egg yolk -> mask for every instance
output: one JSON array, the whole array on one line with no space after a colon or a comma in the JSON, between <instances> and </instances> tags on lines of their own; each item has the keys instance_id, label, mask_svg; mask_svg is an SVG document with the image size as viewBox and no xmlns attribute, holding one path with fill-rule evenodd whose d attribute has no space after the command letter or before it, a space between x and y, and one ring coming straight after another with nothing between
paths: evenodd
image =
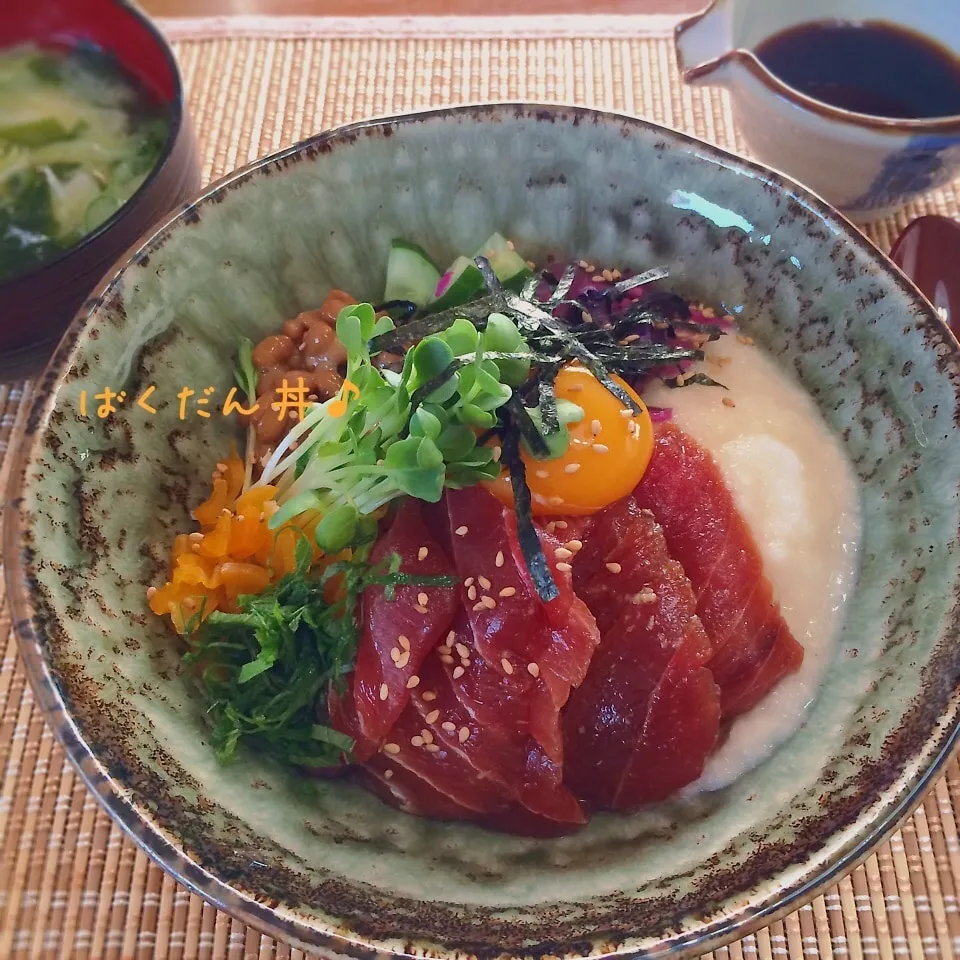
<instances>
[{"instance_id":1,"label":"egg yolk","mask_svg":"<svg viewBox=\"0 0 960 960\"><path fill-rule=\"evenodd\" d=\"M653 451L653 430L651 418L640 397L619 377L612 377L640 407L641 413L635 414L613 395L584 366L570 365L561 370L555 380L556 398L569 400L582 408L585 414L580 422L568 425L570 444L564 455L555 459L537 460L521 446L521 458L525 465L527 484L531 492L532 513L537 516L582 515L594 513L630 493L643 476ZM485 485L503 503L513 506L513 499L509 473L505 467L499 478Z\"/></svg>"}]
</instances>

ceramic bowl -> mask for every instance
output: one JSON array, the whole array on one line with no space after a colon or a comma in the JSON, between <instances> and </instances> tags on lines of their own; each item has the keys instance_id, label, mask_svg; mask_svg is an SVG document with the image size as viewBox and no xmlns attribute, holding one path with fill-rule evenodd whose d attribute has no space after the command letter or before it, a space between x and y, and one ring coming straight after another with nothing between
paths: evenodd
<instances>
[{"instance_id":1,"label":"ceramic bowl","mask_svg":"<svg viewBox=\"0 0 960 960\"><path fill-rule=\"evenodd\" d=\"M38 267L0 283L0 379L20 378L40 372L81 303L113 263L152 225L196 193L200 185L200 162L195 138L186 113L182 82L173 52L147 17L123 0L5 0L0 25L0 48L26 43L59 48L90 44L114 56L121 67L143 85L160 102L169 106L171 123L167 142L153 171L137 191L114 215L68 250Z\"/></svg>"},{"instance_id":2,"label":"ceramic bowl","mask_svg":"<svg viewBox=\"0 0 960 960\"><path fill-rule=\"evenodd\" d=\"M730 92L737 129L758 159L796 178L857 221L870 221L894 212L916 195L949 183L960 170L960 115L921 119L886 119L836 107L808 96L775 76L752 52L763 40L800 24L822 21L884 21L927 36L960 58L960 19L955 8L948 15L940 0L802 0L714 0L704 11L680 23L676 33L677 55L685 82L720 85Z\"/></svg>"},{"instance_id":3,"label":"ceramic bowl","mask_svg":"<svg viewBox=\"0 0 960 960\"><path fill-rule=\"evenodd\" d=\"M851 868L911 809L949 754L957 734L960 647L957 643L960 369L957 344L916 289L846 221L788 180L694 139L636 119L566 107L495 105L452 109L360 124L325 133L230 175L161 227L85 305L40 382L16 464L5 544L9 591L23 655L43 711L91 788L116 819L157 861L206 898L255 927L330 956L579 956L697 954L782 915ZM722 792L625 816L598 816L579 835L537 841L405 816L352 786L326 781L309 789L259 755L220 768L207 741L203 710L181 670L177 642L146 608L145 585L163 577L173 535L189 527L188 510L205 497L213 464L227 451L235 427L221 416L179 415L178 391L214 388L212 408L229 387L236 336L265 334L336 286L376 299L391 237L414 237L443 263L499 229L534 259L549 252L639 268L668 263L674 286L691 297L721 302L813 397L856 468L865 528L859 577L826 681L805 726L768 761ZM105 388L127 391L119 413L99 420L91 397ZM134 402L152 385L153 415Z\"/></svg>"}]
</instances>

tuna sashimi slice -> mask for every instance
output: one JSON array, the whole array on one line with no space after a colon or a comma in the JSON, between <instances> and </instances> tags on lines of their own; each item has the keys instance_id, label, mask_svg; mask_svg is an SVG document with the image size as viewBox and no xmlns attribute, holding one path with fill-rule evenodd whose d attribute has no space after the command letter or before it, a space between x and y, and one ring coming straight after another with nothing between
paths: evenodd
<instances>
[{"instance_id":1,"label":"tuna sashimi slice","mask_svg":"<svg viewBox=\"0 0 960 960\"><path fill-rule=\"evenodd\" d=\"M658 747L657 736L684 758L680 778L696 779L717 737L719 727L718 694L708 670L705 685L694 675L710 652L710 643L695 613L696 599L680 564L670 557L663 534L650 512L621 503L591 531L583 554L589 559L590 535L610 548L601 562L592 562L595 573L580 591L584 599L606 626L585 682L572 693L563 718L565 738L565 781L575 795L595 809L617 809L637 804L634 779L646 774L645 763ZM678 690L684 693L684 708L692 715L688 729L664 729L660 702ZM610 538L603 524L617 531L618 537Z\"/></svg>"},{"instance_id":2,"label":"tuna sashimi slice","mask_svg":"<svg viewBox=\"0 0 960 960\"><path fill-rule=\"evenodd\" d=\"M429 587L404 586L396 588L394 600L387 599L383 588L372 588L365 591L362 608L363 632L359 642L352 684L360 730L370 740L378 741L385 737L406 706L410 693L407 685L417 673L426 655L448 631L459 607L458 590L452 587ZM409 498L401 505L389 530L378 540L371 554L371 563L380 563L395 553L402 558L402 572L417 575L457 575L452 561L431 534L422 516L419 502ZM426 605L419 603L422 596L428 600Z\"/></svg>"},{"instance_id":3,"label":"tuna sashimi slice","mask_svg":"<svg viewBox=\"0 0 960 960\"><path fill-rule=\"evenodd\" d=\"M704 665L710 657L711 649L704 630L688 629L652 695L641 735L626 766L614 802L615 809L631 809L642 805L661 801L699 777L702 772L707 758L716 746L720 721L720 694L711 671Z\"/></svg>"},{"instance_id":4,"label":"tuna sashimi slice","mask_svg":"<svg viewBox=\"0 0 960 960\"><path fill-rule=\"evenodd\" d=\"M530 733L554 762L562 762L562 737L559 714L573 686L582 682L599 637L592 615L573 592L569 571L558 571L559 607L544 605L536 595L517 547L512 515L493 496L478 487L446 493L452 548L457 569L464 582L462 598L473 633L473 642L467 644L471 656L478 655L496 672L509 679L529 711ZM543 533L544 543L552 559L559 543Z\"/></svg>"},{"instance_id":5,"label":"tuna sashimi slice","mask_svg":"<svg viewBox=\"0 0 960 960\"><path fill-rule=\"evenodd\" d=\"M671 555L680 562L697 596L697 612L715 648L709 666L720 688L723 716L730 717L749 709L786 675L799 667L804 652L790 633L763 570L760 552L726 485L714 459L694 441L670 423L656 428L655 450L646 474L632 495L640 507L650 509L662 526Z\"/></svg>"}]
</instances>

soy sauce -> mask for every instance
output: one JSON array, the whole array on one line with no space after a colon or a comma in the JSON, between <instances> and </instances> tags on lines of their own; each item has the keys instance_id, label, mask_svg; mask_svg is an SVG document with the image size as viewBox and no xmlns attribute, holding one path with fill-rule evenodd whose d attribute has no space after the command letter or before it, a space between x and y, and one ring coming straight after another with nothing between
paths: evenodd
<instances>
[{"instance_id":1,"label":"soy sauce","mask_svg":"<svg viewBox=\"0 0 960 960\"><path fill-rule=\"evenodd\" d=\"M885 118L920 119L960 114L960 59L944 46L921 34L880 21L854 22L820 21L798 25L767 38L753 50L759 60L779 79L810 97L840 108Z\"/></svg>"}]
</instances>

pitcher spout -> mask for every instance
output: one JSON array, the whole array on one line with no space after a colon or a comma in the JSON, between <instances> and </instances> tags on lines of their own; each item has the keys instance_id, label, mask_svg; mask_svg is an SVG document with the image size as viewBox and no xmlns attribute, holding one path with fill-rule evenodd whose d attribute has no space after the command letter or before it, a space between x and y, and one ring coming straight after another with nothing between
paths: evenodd
<instances>
[{"instance_id":1,"label":"pitcher spout","mask_svg":"<svg viewBox=\"0 0 960 960\"><path fill-rule=\"evenodd\" d=\"M675 42L681 72L686 83L717 83L723 81L724 67L736 51L734 39L734 0L714 0L710 5L699 13L680 22L675 29Z\"/></svg>"}]
</instances>

